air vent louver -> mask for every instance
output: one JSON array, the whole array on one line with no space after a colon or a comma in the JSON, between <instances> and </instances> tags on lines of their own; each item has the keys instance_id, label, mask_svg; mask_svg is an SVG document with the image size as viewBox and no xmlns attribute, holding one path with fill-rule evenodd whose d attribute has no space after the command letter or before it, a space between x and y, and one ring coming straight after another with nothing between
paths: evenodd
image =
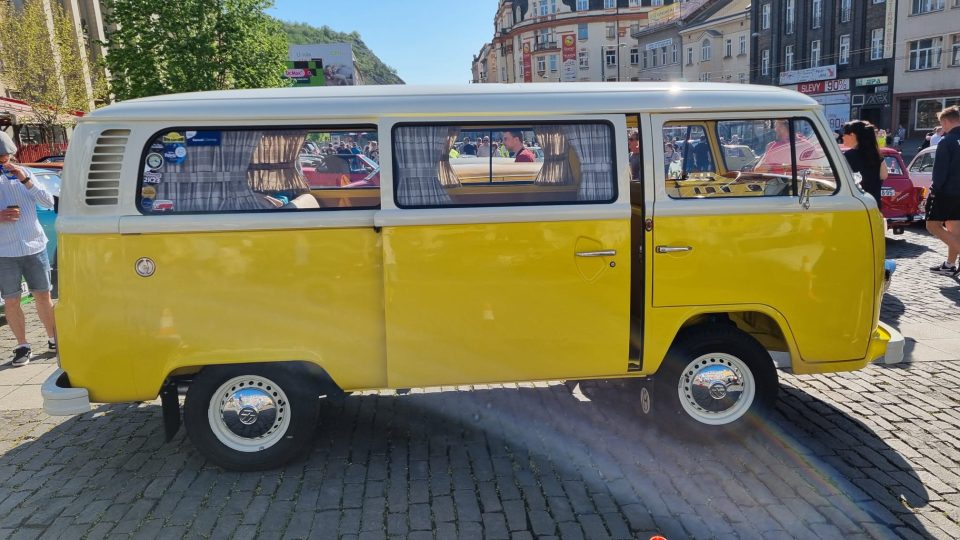
<instances>
[{"instance_id":1,"label":"air vent louver","mask_svg":"<svg viewBox=\"0 0 960 540\"><path fill-rule=\"evenodd\" d=\"M131 130L112 129L103 131L97 140L89 167L85 193L85 201L88 206L113 206L119 204L120 179L124 150Z\"/></svg>"}]
</instances>

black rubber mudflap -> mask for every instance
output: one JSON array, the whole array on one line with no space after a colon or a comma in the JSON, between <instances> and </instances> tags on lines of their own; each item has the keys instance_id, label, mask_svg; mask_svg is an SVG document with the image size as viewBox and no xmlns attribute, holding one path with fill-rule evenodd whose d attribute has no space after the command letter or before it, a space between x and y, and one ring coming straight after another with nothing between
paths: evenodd
<instances>
[{"instance_id":1,"label":"black rubber mudflap","mask_svg":"<svg viewBox=\"0 0 960 540\"><path fill-rule=\"evenodd\" d=\"M163 387L161 391L161 399L166 442L170 442L179 430L181 423L181 414L177 386L174 382L168 382Z\"/></svg>"}]
</instances>

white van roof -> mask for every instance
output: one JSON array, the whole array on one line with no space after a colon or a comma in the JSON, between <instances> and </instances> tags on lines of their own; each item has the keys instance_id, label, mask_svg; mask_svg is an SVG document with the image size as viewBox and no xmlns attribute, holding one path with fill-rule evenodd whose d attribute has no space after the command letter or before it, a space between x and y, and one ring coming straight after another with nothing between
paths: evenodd
<instances>
[{"instance_id":1,"label":"white van roof","mask_svg":"<svg viewBox=\"0 0 960 540\"><path fill-rule=\"evenodd\" d=\"M84 117L81 122L114 121L186 121L199 122L266 119L353 118L364 117L433 115L537 113L564 114L684 111L809 110L820 106L815 100L798 92L770 86L712 83L687 83L653 82L611 83L592 83L487 84L435 86L398 85L284 88L203 92L165 95L122 102L97 110Z\"/></svg>"}]
</instances>

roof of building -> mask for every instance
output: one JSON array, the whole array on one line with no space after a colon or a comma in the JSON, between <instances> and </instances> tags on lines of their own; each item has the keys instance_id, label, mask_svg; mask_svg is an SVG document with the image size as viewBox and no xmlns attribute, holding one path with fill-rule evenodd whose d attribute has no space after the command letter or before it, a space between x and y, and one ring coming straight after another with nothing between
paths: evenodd
<instances>
[{"instance_id":1,"label":"roof of building","mask_svg":"<svg viewBox=\"0 0 960 540\"><path fill-rule=\"evenodd\" d=\"M404 85L313 87L220 91L165 95L122 102L98 110L85 117L90 121L167 120L196 121L200 119L232 121L257 119L360 118L375 118L385 116L454 115L533 114L595 114L673 110L751 110L761 104L766 109L810 109L819 105L806 95L776 87L717 83L641 82L619 83L586 83L486 84L450 86L426 86Z\"/></svg>"}]
</instances>

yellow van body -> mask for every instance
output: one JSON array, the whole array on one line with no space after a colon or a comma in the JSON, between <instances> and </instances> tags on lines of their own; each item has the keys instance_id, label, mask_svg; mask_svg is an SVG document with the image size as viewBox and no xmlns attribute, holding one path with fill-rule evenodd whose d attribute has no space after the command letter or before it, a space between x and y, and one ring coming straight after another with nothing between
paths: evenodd
<instances>
[{"instance_id":1,"label":"yellow van body","mask_svg":"<svg viewBox=\"0 0 960 540\"><path fill-rule=\"evenodd\" d=\"M876 205L855 187L835 143L828 137L826 147L841 183L834 197L813 198L807 210L792 196L758 205L759 197L702 201L668 198L662 179L662 127L670 122L777 116L806 119L822 133L830 135L816 102L798 94L767 87L709 84L481 85L453 88L379 87L264 90L166 96L122 103L93 112L78 123L68 152L58 226L60 298L56 308L61 373L47 387L50 412L56 412L57 390L86 390L88 403L155 399L166 381L215 365L300 361L320 366L343 391L560 379L647 377L656 373L681 329L719 314L758 340L781 365L801 374L856 370L879 358L898 360L886 346L896 333L878 323L883 277L884 225ZM380 132L381 163L391 164L391 129L401 122L546 120L602 120L616 134L617 196L606 205L422 209L398 208L393 192L395 167L382 166L379 208L250 215L144 215L135 204L143 157L150 139L163 130L298 125L372 125ZM640 130L643 182L631 182L626 132ZM659 251L665 245L690 247L684 251ZM517 166L503 176L527 174Z\"/></svg>"}]
</instances>

